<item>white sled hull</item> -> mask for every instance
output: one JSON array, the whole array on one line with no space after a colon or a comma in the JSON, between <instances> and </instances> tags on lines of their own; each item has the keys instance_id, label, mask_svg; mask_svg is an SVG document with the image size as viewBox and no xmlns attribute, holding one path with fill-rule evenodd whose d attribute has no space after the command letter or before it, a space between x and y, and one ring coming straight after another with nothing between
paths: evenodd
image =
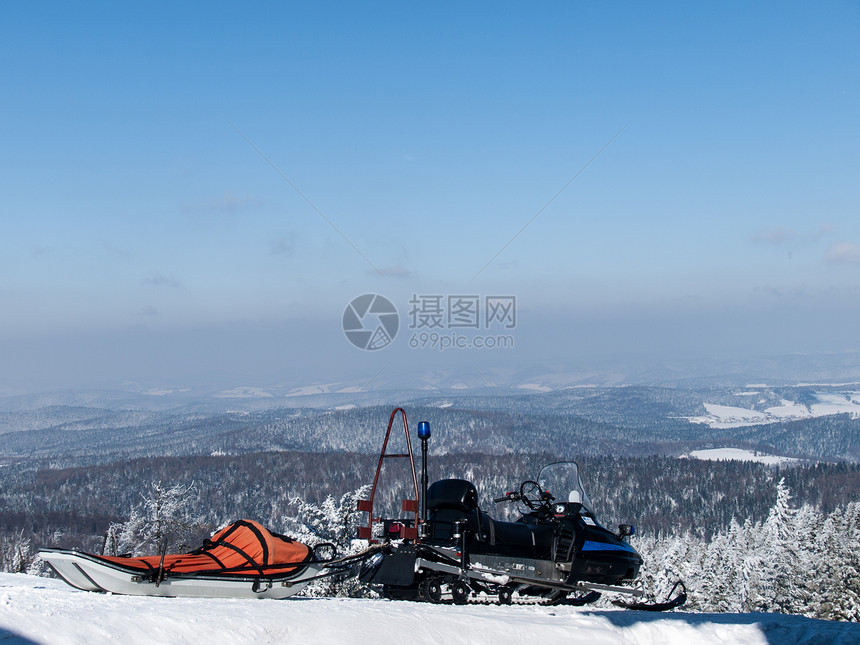
<instances>
[{"instance_id":1,"label":"white sled hull","mask_svg":"<svg viewBox=\"0 0 860 645\"><path fill-rule=\"evenodd\" d=\"M82 590L140 596L218 598L266 598L281 599L289 597L301 591L311 579L321 574L322 565L312 563L304 566L299 573L288 577L282 576L271 579L256 579L252 577L173 575L168 576L158 584L148 581L137 573L113 566L85 554L71 551L50 550L39 552L41 556L67 584Z\"/></svg>"}]
</instances>

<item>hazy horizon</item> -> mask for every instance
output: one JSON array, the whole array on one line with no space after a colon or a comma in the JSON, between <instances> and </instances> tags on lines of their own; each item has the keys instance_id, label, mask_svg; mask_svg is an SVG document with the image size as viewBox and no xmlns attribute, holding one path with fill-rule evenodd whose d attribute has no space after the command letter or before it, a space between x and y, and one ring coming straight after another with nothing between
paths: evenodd
<instances>
[{"instance_id":1,"label":"hazy horizon","mask_svg":"<svg viewBox=\"0 0 860 645\"><path fill-rule=\"evenodd\" d=\"M860 7L838 2L811 5L790 2L777 5L588 5L579 3L405 6L345 4L178 7L170 6L7 6L0 29L3 82L0 214L0 392L31 392L60 388L185 386L333 382L409 382L412 374L442 372L491 381L504 373L514 382L544 373L607 379L713 376L730 369L797 374L860 377L860 240L858 30ZM345 308L361 294L383 294L397 309L400 327L389 345L370 351L356 348L343 333ZM424 332L510 338L503 349L410 348ZM446 304L436 327L415 324L414 300ZM487 299L515 297L516 320L490 320ZM478 304L473 321L460 308L470 297Z\"/></svg>"}]
</instances>

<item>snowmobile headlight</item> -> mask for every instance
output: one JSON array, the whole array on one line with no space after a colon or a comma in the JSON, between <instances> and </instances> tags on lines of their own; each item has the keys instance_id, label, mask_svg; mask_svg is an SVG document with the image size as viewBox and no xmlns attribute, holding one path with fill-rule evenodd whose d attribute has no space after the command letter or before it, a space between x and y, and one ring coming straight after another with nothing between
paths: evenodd
<instances>
[{"instance_id":1,"label":"snowmobile headlight","mask_svg":"<svg viewBox=\"0 0 860 645\"><path fill-rule=\"evenodd\" d=\"M621 524L619 527L619 537L624 538L635 534L635 527L631 525Z\"/></svg>"},{"instance_id":2,"label":"snowmobile headlight","mask_svg":"<svg viewBox=\"0 0 860 645\"><path fill-rule=\"evenodd\" d=\"M565 514L565 506L562 504L557 504L554 509L556 514L561 515Z\"/></svg>"}]
</instances>

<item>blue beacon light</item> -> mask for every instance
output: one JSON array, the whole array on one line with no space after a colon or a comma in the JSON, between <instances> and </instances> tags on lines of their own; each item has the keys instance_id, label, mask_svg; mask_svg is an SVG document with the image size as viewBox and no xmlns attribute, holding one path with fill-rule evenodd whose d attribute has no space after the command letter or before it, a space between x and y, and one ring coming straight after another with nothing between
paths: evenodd
<instances>
[{"instance_id":1,"label":"blue beacon light","mask_svg":"<svg viewBox=\"0 0 860 645\"><path fill-rule=\"evenodd\" d=\"M430 424L426 421L421 421L418 425L418 435L421 441L422 461L422 477L421 502L420 511L421 515L420 528L420 536L423 538L429 537L427 521L428 517L427 508L427 493L429 480L427 462L428 444L431 433Z\"/></svg>"},{"instance_id":2,"label":"blue beacon light","mask_svg":"<svg viewBox=\"0 0 860 645\"><path fill-rule=\"evenodd\" d=\"M421 439L428 439L431 435L431 431L429 422L425 421L421 421L418 425L418 437Z\"/></svg>"}]
</instances>

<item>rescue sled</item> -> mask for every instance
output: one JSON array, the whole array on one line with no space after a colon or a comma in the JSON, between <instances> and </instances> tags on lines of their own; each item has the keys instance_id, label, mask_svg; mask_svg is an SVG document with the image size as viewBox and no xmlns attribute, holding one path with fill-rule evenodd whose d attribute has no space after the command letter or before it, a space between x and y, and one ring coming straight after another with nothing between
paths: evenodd
<instances>
[{"instance_id":1,"label":"rescue sled","mask_svg":"<svg viewBox=\"0 0 860 645\"><path fill-rule=\"evenodd\" d=\"M288 537L271 532L258 523L250 520L239 520L222 529L199 548L189 553L147 557L99 556L70 550L42 549L39 554L66 583L81 590L143 596L223 598L286 598L299 592L312 580L348 571L355 562L354 557L335 560L334 545L326 544L312 548Z\"/></svg>"}]
</instances>

